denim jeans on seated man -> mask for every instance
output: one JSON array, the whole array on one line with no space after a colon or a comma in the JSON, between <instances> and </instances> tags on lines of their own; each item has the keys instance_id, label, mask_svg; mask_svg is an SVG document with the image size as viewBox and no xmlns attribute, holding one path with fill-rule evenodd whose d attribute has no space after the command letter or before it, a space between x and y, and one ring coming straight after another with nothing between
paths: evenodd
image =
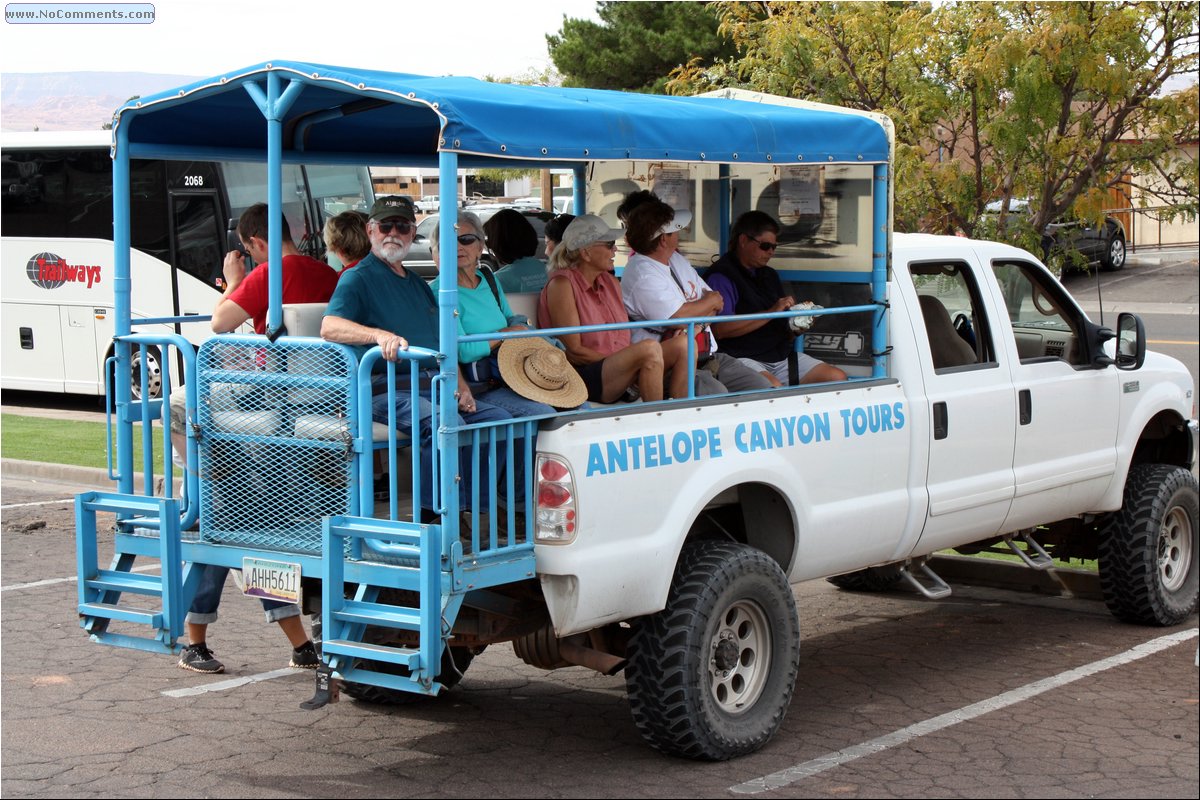
<instances>
[{"instance_id":1,"label":"denim jeans on seated man","mask_svg":"<svg viewBox=\"0 0 1200 800\"><path fill-rule=\"evenodd\" d=\"M433 491L432 451L433 429L431 423L433 407L428 390L421 389L417 396L420 431L420 437L416 440L420 448L420 505L427 510L434 510ZM458 426L511 419L513 415L503 408L477 399L475 412L459 412L453 423ZM463 477L459 492L459 510L469 509L474 484L471 467L473 450L469 444L459 448L459 475ZM395 393L396 428L412 437L411 420L413 401L411 392L397 389ZM372 412L374 421L388 424L388 396L386 392L373 395ZM481 447L479 486L490 487L494 481L489 475L487 451ZM504 447L497 447L497 475L502 475L505 467ZM481 492L481 502L485 501L488 495Z\"/></svg>"}]
</instances>

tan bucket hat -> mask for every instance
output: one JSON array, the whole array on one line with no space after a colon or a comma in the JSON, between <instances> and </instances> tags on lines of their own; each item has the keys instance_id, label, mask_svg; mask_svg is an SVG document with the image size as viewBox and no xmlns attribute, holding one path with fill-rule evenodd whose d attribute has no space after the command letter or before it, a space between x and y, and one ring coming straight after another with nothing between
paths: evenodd
<instances>
[{"instance_id":1,"label":"tan bucket hat","mask_svg":"<svg viewBox=\"0 0 1200 800\"><path fill-rule=\"evenodd\" d=\"M587 398L587 390L583 380L568 361L564 353L540 336L505 340L499 348L498 359L501 376L508 387L521 396L559 408L568 409L579 407Z\"/></svg>"}]
</instances>

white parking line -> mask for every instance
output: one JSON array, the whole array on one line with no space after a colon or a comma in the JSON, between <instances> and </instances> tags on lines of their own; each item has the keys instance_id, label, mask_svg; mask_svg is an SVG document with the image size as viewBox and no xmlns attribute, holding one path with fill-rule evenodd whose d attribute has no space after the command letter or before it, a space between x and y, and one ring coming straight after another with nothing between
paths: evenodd
<instances>
[{"instance_id":1,"label":"white parking line","mask_svg":"<svg viewBox=\"0 0 1200 800\"><path fill-rule=\"evenodd\" d=\"M226 680L201 686L160 692L166 696L176 698L195 696L204 693L222 691L237 688L241 686L307 671L288 667L254 675Z\"/></svg>"},{"instance_id":2,"label":"white parking line","mask_svg":"<svg viewBox=\"0 0 1200 800\"><path fill-rule=\"evenodd\" d=\"M825 755L786 769L730 787L730 791L741 794L754 794L784 787L865 756L872 755L906 743L915 739L1023 701L1097 673L1141 659L1199 636L1200 628L1170 634L1136 646L1123 653L1082 666L915 724L874 739Z\"/></svg>"},{"instance_id":3,"label":"white parking line","mask_svg":"<svg viewBox=\"0 0 1200 800\"><path fill-rule=\"evenodd\" d=\"M66 503L70 504L74 504L74 498L68 498L66 499L10 504L0 506L0 510L4 510L17 508Z\"/></svg>"},{"instance_id":4,"label":"white parking line","mask_svg":"<svg viewBox=\"0 0 1200 800\"><path fill-rule=\"evenodd\" d=\"M62 583L75 582L79 579L76 575L72 577L49 579L33 582L0 587L0 592L33 588ZM159 569L161 564L155 563L135 567L130 571L135 572L145 572Z\"/></svg>"}]
</instances>

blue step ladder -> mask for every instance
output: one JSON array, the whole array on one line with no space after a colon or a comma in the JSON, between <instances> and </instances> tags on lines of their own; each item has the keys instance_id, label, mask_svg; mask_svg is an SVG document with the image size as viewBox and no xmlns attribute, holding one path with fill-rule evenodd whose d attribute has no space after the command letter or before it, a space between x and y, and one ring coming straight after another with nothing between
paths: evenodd
<instances>
[{"instance_id":1,"label":"blue step ladder","mask_svg":"<svg viewBox=\"0 0 1200 800\"><path fill-rule=\"evenodd\" d=\"M181 558L180 511L178 498L152 497L93 491L76 496L78 604L81 625L96 642L159 653L178 653L181 647L175 643L183 633L184 618L200 577L190 563L184 568ZM136 555L117 551L109 569L100 569L97 530L97 513L116 513L119 529L129 526L157 530L157 554L162 566L160 576L132 572ZM112 620L147 626L151 631L145 636L112 633L108 629ZM156 607L146 608L123 600L124 594L152 598Z\"/></svg>"},{"instance_id":2,"label":"blue step ladder","mask_svg":"<svg viewBox=\"0 0 1200 800\"><path fill-rule=\"evenodd\" d=\"M445 687L438 681L444 648L449 646L455 621L469 592L535 577L533 544L529 542L466 555L459 540L445 544L441 525L349 516L326 517L323 524L323 657L331 670L345 681L434 696ZM390 646L363 641L369 625L417 633L418 646ZM377 602L383 588L399 589L417 597L417 605L410 607ZM352 582L358 583L353 598L345 597L347 563L354 564ZM363 661L394 665L400 669L388 673L362 666Z\"/></svg>"},{"instance_id":3,"label":"blue step ladder","mask_svg":"<svg viewBox=\"0 0 1200 800\"><path fill-rule=\"evenodd\" d=\"M443 590L442 526L362 517L338 516L323 520L322 626L325 638L321 649L327 663L343 680L428 695L438 694L442 687L435 679L452 618L444 630L442 620L448 598ZM415 593L419 599L416 608L377 603L381 585L360 582L352 600L345 597L345 552L359 559L367 542L388 553L386 586ZM419 633L418 648L373 644L363 640L368 626L379 626ZM358 666L359 659L395 665L407 671L407 675L387 673Z\"/></svg>"}]
</instances>

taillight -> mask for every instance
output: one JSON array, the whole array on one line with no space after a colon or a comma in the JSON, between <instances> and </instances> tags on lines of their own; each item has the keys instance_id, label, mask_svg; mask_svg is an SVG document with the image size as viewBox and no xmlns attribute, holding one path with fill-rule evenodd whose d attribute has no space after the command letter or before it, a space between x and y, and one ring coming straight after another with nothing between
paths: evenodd
<instances>
[{"instance_id":1,"label":"taillight","mask_svg":"<svg viewBox=\"0 0 1200 800\"><path fill-rule=\"evenodd\" d=\"M546 544L567 544L574 539L577 528L575 501L575 487L569 466L563 461L553 456L539 455L537 466L537 516L535 530L536 541Z\"/></svg>"}]
</instances>

